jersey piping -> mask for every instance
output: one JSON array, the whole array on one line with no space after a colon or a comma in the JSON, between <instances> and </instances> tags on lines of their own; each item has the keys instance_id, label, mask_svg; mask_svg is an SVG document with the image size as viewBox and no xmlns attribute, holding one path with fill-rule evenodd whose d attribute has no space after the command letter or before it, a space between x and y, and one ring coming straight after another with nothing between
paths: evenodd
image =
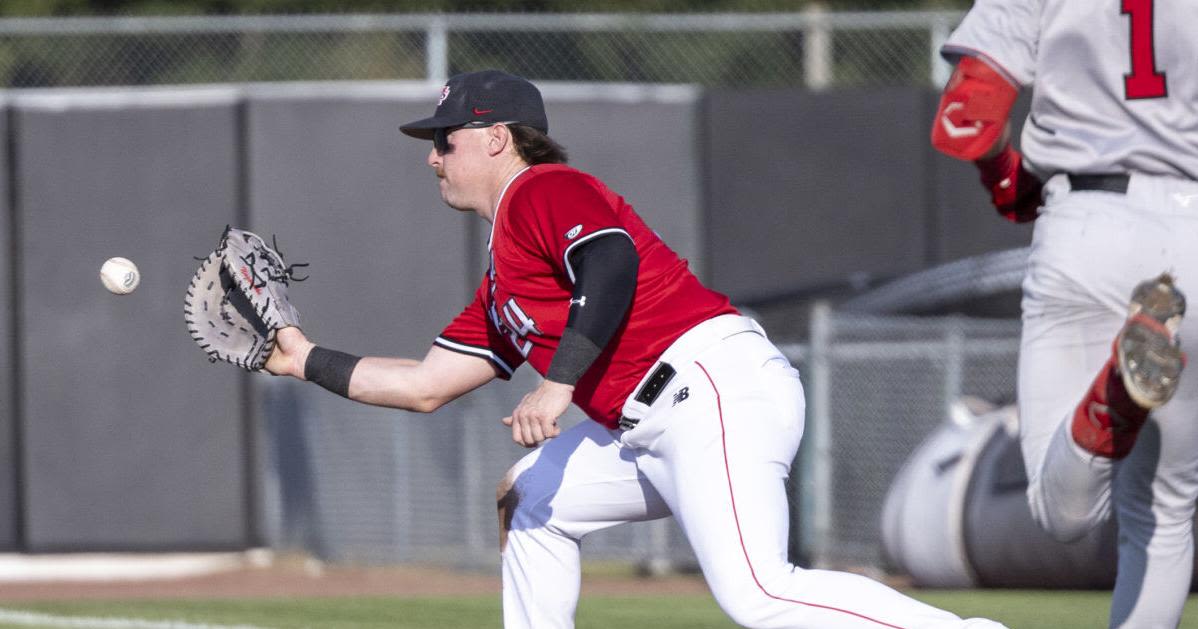
<instances>
[{"instance_id":1,"label":"jersey piping","mask_svg":"<svg viewBox=\"0 0 1198 629\"><path fill-rule=\"evenodd\" d=\"M513 375L514 369L505 362L495 353L488 349L456 342L439 335L434 341L434 344L454 352L481 357L487 359L500 368L506 373L509 378Z\"/></svg>"},{"instance_id":2,"label":"jersey piping","mask_svg":"<svg viewBox=\"0 0 1198 629\"><path fill-rule=\"evenodd\" d=\"M1015 77L1015 75L1002 64L989 55L979 50L965 46L950 44L945 44L941 50L941 55L947 60L951 61L955 58L964 56L973 57L980 59L1001 75L1013 86L1017 88L1021 86L1021 82Z\"/></svg>"},{"instance_id":3,"label":"jersey piping","mask_svg":"<svg viewBox=\"0 0 1198 629\"><path fill-rule=\"evenodd\" d=\"M563 262L571 284L576 284L576 279L575 272L570 261L570 256L576 247L582 244L608 234L622 234L632 240L632 237L624 229L618 228L607 228L593 232L571 244L566 248L563 254Z\"/></svg>"},{"instance_id":4,"label":"jersey piping","mask_svg":"<svg viewBox=\"0 0 1198 629\"><path fill-rule=\"evenodd\" d=\"M514 181L515 181L532 166L526 166L511 176L504 185L498 198L491 218L491 230L490 230L487 243L488 251L491 251L491 245L493 241L495 227L498 222L498 214L508 190Z\"/></svg>"}]
</instances>

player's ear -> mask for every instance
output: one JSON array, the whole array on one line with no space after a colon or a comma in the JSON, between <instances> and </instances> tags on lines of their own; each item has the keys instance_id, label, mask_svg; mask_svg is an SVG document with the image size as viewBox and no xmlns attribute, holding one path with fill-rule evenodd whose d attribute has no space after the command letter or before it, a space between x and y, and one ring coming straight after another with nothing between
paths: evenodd
<instances>
[{"instance_id":1,"label":"player's ear","mask_svg":"<svg viewBox=\"0 0 1198 629\"><path fill-rule=\"evenodd\" d=\"M509 148L512 144L513 140L511 132L507 125L501 124L497 124L486 128L487 134L487 145L488 151L492 156L500 154Z\"/></svg>"}]
</instances>

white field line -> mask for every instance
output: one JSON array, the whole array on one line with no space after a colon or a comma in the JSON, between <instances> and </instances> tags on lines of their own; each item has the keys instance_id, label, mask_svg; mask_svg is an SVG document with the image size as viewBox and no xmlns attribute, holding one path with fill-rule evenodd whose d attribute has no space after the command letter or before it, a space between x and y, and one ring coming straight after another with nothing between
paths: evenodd
<instances>
[{"instance_id":1,"label":"white field line","mask_svg":"<svg viewBox=\"0 0 1198 629\"><path fill-rule=\"evenodd\" d=\"M196 623L174 620L164 620L160 621L130 618L65 616L5 609L0 609L0 623L41 627L61 627L87 629L266 629L251 625L223 625Z\"/></svg>"},{"instance_id":2,"label":"white field line","mask_svg":"<svg viewBox=\"0 0 1198 629\"><path fill-rule=\"evenodd\" d=\"M58 555L36 555L0 554L0 584L9 581L52 581L69 580L92 581L111 581L176 578L201 575L259 565L253 551L215 553L168 553L145 555L114 553L85 553Z\"/></svg>"}]
</instances>

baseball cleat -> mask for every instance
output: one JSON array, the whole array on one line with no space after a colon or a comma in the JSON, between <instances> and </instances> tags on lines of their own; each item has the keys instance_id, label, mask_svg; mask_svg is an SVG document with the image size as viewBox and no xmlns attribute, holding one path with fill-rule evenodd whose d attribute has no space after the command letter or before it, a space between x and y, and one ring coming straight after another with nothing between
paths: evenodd
<instances>
[{"instance_id":1,"label":"baseball cleat","mask_svg":"<svg viewBox=\"0 0 1198 629\"><path fill-rule=\"evenodd\" d=\"M1115 352L1122 381L1128 394L1136 404L1146 409L1153 409L1167 403L1176 391L1185 361L1185 357L1179 346L1178 330L1185 312L1185 297L1176 287L1170 273L1163 273L1156 278L1142 282L1133 291L1127 320L1116 340Z\"/></svg>"}]
</instances>

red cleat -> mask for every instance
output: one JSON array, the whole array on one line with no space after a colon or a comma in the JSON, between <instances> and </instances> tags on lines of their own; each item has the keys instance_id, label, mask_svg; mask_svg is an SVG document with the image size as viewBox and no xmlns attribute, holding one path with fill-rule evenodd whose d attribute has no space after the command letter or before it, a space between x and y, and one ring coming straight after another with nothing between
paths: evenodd
<instances>
[{"instance_id":1,"label":"red cleat","mask_svg":"<svg viewBox=\"0 0 1198 629\"><path fill-rule=\"evenodd\" d=\"M1114 342L1112 356L1100 371L1085 397L1075 410L1071 428L1072 437L1081 447L1098 456L1119 459L1129 455L1139 431L1151 410L1165 404L1176 391L1185 362L1177 334L1185 309L1185 296L1175 287L1172 276L1165 272L1160 277L1140 283L1133 292L1127 321Z\"/></svg>"}]
</instances>

